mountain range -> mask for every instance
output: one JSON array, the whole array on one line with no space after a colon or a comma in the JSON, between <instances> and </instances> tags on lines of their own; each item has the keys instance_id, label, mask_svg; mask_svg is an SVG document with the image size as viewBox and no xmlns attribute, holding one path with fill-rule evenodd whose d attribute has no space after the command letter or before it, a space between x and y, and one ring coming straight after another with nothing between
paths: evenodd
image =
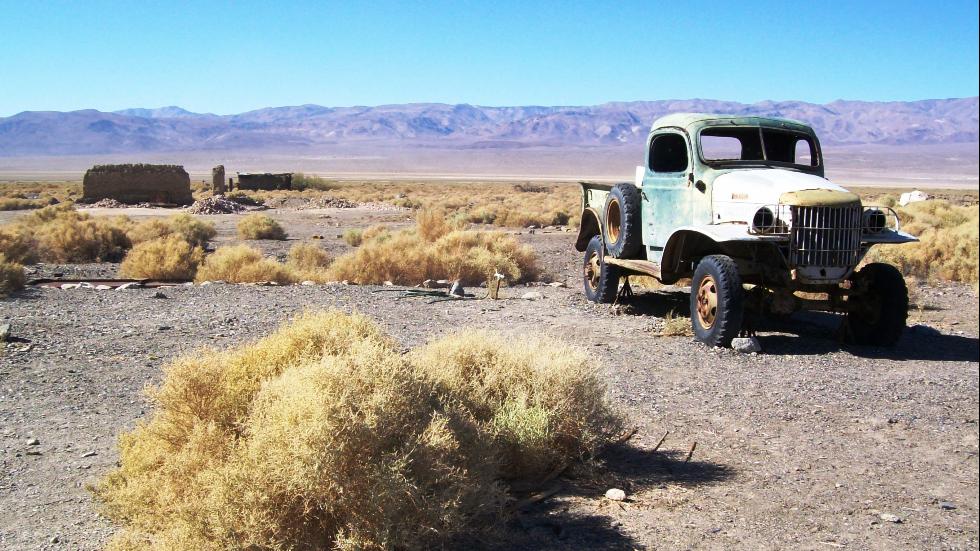
<instances>
[{"instance_id":1,"label":"mountain range","mask_svg":"<svg viewBox=\"0 0 980 551\"><path fill-rule=\"evenodd\" d=\"M871 144L898 145L978 143L978 97L897 102L834 101L823 105L798 101L767 101L749 104L710 99L615 102L582 107L547 106L491 107L427 103L358 107L328 107L313 105L266 108L233 115L194 113L175 106L152 109L136 108L107 113L92 109L66 112L28 111L0 119L0 157L81 155L200 150L278 150L355 143L373 143L404 146L508 149L534 147L594 147L642 143L654 119L672 112L702 112L785 117L805 121L815 128L825 145Z\"/></svg>"}]
</instances>

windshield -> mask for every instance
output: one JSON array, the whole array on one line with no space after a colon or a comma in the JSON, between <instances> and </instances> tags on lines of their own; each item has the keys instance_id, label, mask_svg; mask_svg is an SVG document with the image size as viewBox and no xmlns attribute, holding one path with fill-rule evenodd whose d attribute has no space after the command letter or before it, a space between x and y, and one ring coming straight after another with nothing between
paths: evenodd
<instances>
[{"instance_id":1,"label":"windshield","mask_svg":"<svg viewBox=\"0 0 980 551\"><path fill-rule=\"evenodd\" d=\"M735 166L767 164L794 167L803 170L811 170L819 166L820 161L816 146L810 136L797 132L759 127L740 126L708 128L702 130L699 137L702 161L710 165L731 165Z\"/></svg>"}]
</instances>

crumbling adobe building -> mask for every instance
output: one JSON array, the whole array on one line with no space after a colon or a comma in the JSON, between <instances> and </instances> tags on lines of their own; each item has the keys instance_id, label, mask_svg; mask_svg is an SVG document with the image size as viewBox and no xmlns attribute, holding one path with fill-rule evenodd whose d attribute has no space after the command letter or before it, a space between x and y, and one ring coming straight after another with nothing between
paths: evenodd
<instances>
[{"instance_id":1,"label":"crumbling adobe building","mask_svg":"<svg viewBox=\"0 0 980 551\"><path fill-rule=\"evenodd\" d=\"M161 204L177 204L184 205L193 203L189 175L181 165L131 164L97 165L85 172L83 183L83 202L93 202L103 199L114 199L123 203L132 204L143 202Z\"/></svg>"},{"instance_id":2,"label":"crumbling adobe building","mask_svg":"<svg viewBox=\"0 0 980 551\"><path fill-rule=\"evenodd\" d=\"M291 189L292 173L283 173L279 174L265 173L260 174L238 173L238 180L237 189L242 190L250 190L254 191L263 190L287 190Z\"/></svg>"}]
</instances>

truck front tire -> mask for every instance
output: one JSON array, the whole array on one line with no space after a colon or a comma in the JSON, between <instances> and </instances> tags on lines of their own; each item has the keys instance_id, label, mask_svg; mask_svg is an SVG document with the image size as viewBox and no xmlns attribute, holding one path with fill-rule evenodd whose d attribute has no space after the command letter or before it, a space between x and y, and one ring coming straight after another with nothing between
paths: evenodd
<instances>
[{"instance_id":1,"label":"truck front tire","mask_svg":"<svg viewBox=\"0 0 980 551\"><path fill-rule=\"evenodd\" d=\"M881 263L870 263L851 275L852 289L859 291L848 298L848 312L844 321L843 334L845 341L852 344L878 346L892 346L896 344L906 327L909 303L907 286L901 273L892 265Z\"/></svg>"},{"instance_id":2,"label":"truck front tire","mask_svg":"<svg viewBox=\"0 0 980 551\"><path fill-rule=\"evenodd\" d=\"M608 194L604 208L603 219L603 233L608 254L615 258L629 258L635 256L642 248L640 191L634 184L622 183L614 186Z\"/></svg>"},{"instance_id":3,"label":"truck front tire","mask_svg":"<svg viewBox=\"0 0 980 551\"><path fill-rule=\"evenodd\" d=\"M690 302L692 327L696 339L709 346L730 346L732 339L736 337L741 329L744 312L744 292L741 278L736 263L730 257L723 255L711 255L701 259L696 268L692 281Z\"/></svg>"},{"instance_id":4,"label":"truck front tire","mask_svg":"<svg viewBox=\"0 0 980 551\"><path fill-rule=\"evenodd\" d=\"M589 242L585 252L583 271L584 291L588 300L598 303L611 303L615 301L617 295L619 283L622 273L619 267L607 264L604 259L605 252L602 237L596 234Z\"/></svg>"}]
</instances>

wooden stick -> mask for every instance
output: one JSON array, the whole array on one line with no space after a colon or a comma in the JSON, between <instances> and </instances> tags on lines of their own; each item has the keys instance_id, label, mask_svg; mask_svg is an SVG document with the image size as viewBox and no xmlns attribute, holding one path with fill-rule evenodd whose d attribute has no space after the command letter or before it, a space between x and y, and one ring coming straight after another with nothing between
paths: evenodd
<instances>
[{"instance_id":1,"label":"wooden stick","mask_svg":"<svg viewBox=\"0 0 980 551\"><path fill-rule=\"evenodd\" d=\"M531 496L519 502L513 506L513 510L519 510L542 501L558 493L562 488L560 484L556 484L555 486Z\"/></svg>"},{"instance_id":2,"label":"wooden stick","mask_svg":"<svg viewBox=\"0 0 980 551\"><path fill-rule=\"evenodd\" d=\"M652 453L656 453L664 442L669 433L669 430L667 430L652 450L651 454Z\"/></svg>"},{"instance_id":3,"label":"wooden stick","mask_svg":"<svg viewBox=\"0 0 980 551\"><path fill-rule=\"evenodd\" d=\"M689 451L684 461L685 463L689 462L696 448L697 444L696 440L695 442L693 442Z\"/></svg>"}]
</instances>

